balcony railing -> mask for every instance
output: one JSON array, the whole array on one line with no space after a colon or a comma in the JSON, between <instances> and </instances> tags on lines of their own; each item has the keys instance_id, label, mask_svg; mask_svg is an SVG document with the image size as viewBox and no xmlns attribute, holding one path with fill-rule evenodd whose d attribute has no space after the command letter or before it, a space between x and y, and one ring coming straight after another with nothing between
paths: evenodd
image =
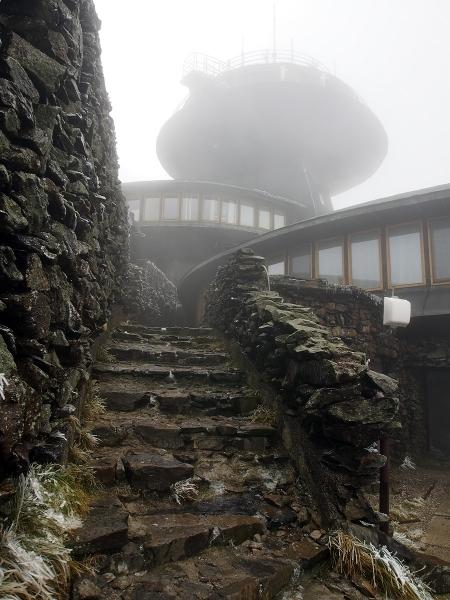
<instances>
[{"instance_id":1,"label":"balcony railing","mask_svg":"<svg viewBox=\"0 0 450 600\"><path fill-rule=\"evenodd\" d=\"M320 62L306 55L290 50L261 50L241 54L227 61L223 61L205 54L197 53L191 54L185 61L183 67L183 76L195 71L215 76L227 71L246 66L261 64L270 64L285 63L315 68L323 72L329 72L329 70Z\"/></svg>"}]
</instances>

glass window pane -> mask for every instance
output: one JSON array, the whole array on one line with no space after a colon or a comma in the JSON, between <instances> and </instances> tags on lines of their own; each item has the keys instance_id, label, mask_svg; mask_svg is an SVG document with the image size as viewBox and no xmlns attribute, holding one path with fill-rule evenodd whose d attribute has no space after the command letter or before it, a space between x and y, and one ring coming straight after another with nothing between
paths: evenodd
<instances>
[{"instance_id":1,"label":"glass window pane","mask_svg":"<svg viewBox=\"0 0 450 600\"><path fill-rule=\"evenodd\" d=\"M311 251L309 246L305 247L306 248L296 250L294 255L291 258L291 274L292 274L298 277L307 278L307 279L311 277Z\"/></svg>"},{"instance_id":2,"label":"glass window pane","mask_svg":"<svg viewBox=\"0 0 450 600\"><path fill-rule=\"evenodd\" d=\"M222 213L221 218L222 222L230 224L236 224L237 220L237 204L232 201L222 201Z\"/></svg>"},{"instance_id":3,"label":"glass window pane","mask_svg":"<svg viewBox=\"0 0 450 600\"><path fill-rule=\"evenodd\" d=\"M423 279L422 262L421 235L418 223L417 224L396 227L389 230L390 281L392 286L405 285L417 283L421 283Z\"/></svg>"},{"instance_id":4,"label":"glass window pane","mask_svg":"<svg viewBox=\"0 0 450 600\"><path fill-rule=\"evenodd\" d=\"M274 216L274 229L277 229L285 226L285 216L281 214L275 213Z\"/></svg>"},{"instance_id":5,"label":"glass window pane","mask_svg":"<svg viewBox=\"0 0 450 600\"><path fill-rule=\"evenodd\" d=\"M132 220L132 222L138 222L140 219L140 200L129 200L128 203L128 210Z\"/></svg>"},{"instance_id":6,"label":"glass window pane","mask_svg":"<svg viewBox=\"0 0 450 600\"><path fill-rule=\"evenodd\" d=\"M270 211L268 210L260 209L258 215L258 224L259 228L266 229L270 229L271 227L271 218Z\"/></svg>"},{"instance_id":7,"label":"glass window pane","mask_svg":"<svg viewBox=\"0 0 450 600\"><path fill-rule=\"evenodd\" d=\"M219 221L219 202L217 199L213 198L204 197L203 202L202 215L202 219L208 221Z\"/></svg>"},{"instance_id":8,"label":"glass window pane","mask_svg":"<svg viewBox=\"0 0 450 600\"><path fill-rule=\"evenodd\" d=\"M378 233L373 232L371 233L364 233L352 235L351 240L351 281L353 285L366 289L376 289L381 287L380 243Z\"/></svg>"},{"instance_id":9,"label":"glass window pane","mask_svg":"<svg viewBox=\"0 0 450 600\"><path fill-rule=\"evenodd\" d=\"M342 242L334 240L330 241L323 241L318 243L317 255L318 275L319 278L327 279L329 283L343 283L343 247Z\"/></svg>"},{"instance_id":10,"label":"glass window pane","mask_svg":"<svg viewBox=\"0 0 450 600\"><path fill-rule=\"evenodd\" d=\"M285 273L285 261L283 260L279 260L275 262L269 263L268 268L269 275L284 275Z\"/></svg>"},{"instance_id":11,"label":"glass window pane","mask_svg":"<svg viewBox=\"0 0 450 600\"><path fill-rule=\"evenodd\" d=\"M168 219L173 220L178 219L178 197L165 197L163 201L163 214L162 219Z\"/></svg>"},{"instance_id":12,"label":"glass window pane","mask_svg":"<svg viewBox=\"0 0 450 600\"><path fill-rule=\"evenodd\" d=\"M160 197L154 197L152 198L146 198L144 201L144 205L143 214L144 212L143 221L155 221L160 219Z\"/></svg>"},{"instance_id":13,"label":"glass window pane","mask_svg":"<svg viewBox=\"0 0 450 600\"><path fill-rule=\"evenodd\" d=\"M191 221L195 221L199 219L199 201L198 197L192 196L184 196L182 200L182 220Z\"/></svg>"},{"instance_id":14,"label":"glass window pane","mask_svg":"<svg viewBox=\"0 0 450 600\"><path fill-rule=\"evenodd\" d=\"M445 218L438 221L434 221L430 222L433 269L433 279L436 281L450 279L450 218Z\"/></svg>"},{"instance_id":15,"label":"glass window pane","mask_svg":"<svg viewBox=\"0 0 450 600\"><path fill-rule=\"evenodd\" d=\"M249 205L241 204L240 207L240 225L245 226L254 227L254 207Z\"/></svg>"}]
</instances>

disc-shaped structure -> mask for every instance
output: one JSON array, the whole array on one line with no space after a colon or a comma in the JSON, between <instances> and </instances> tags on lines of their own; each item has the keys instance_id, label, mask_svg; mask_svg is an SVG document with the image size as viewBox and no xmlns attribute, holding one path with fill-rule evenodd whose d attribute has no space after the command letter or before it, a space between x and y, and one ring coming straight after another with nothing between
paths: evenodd
<instances>
[{"instance_id":1,"label":"disc-shaped structure","mask_svg":"<svg viewBox=\"0 0 450 600\"><path fill-rule=\"evenodd\" d=\"M193 179L228 183L267 191L309 204L312 214L328 211L331 207L330 196L348 189L363 181L376 171L387 153L387 137L378 119L350 87L333 75L312 64L300 64L287 62L253 64L224 70L214 75L193 70L183 79L191 92L184 104L163 126L157 142L157 152L162 165L176 179Z\"/></svg>"}]
</instances>

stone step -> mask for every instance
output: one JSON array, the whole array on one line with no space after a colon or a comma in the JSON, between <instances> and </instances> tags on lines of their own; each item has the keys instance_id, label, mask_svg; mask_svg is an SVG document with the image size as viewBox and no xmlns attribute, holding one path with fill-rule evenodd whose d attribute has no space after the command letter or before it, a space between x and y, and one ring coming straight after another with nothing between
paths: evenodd
<instances>
[{"instance_id":1,"label":"stone step","mask_svg":"<svg viewBox=\"0 0 450 600\"><path fill-rule=\"evenodd\" d=\"M157 381L166 381L168 385L178 382L192 381L201 382L207 384L222 383L226 383L231 386L244 383L244 374L239 370L230 368L222 369L218 367L212 367L208 369L196 366L184 367L151 365L136 363L103 363L97 362L94 367L94 373L99 380L105 375L117 377L121 377L125 375L133 375L139 377L144 377L150 380Z\"/></svg>"},{"instance_id":2,"label":"stone step","mask_svg":"<svg viewBox=\"0 0 450 600\"><path fill-rule=\"evenodd\" d=\"M164 332L156 333L143 333L131 332L121 329L116 329L111 336L112 341L131 342L136 342L151 343L160 346L171 346L177 348L206 348L211 347L216 348L221 347L214 336L196 336L192 337L186 336L166 334Z\"/></svg>"},{"instance_id":3,"label":"stone step","mask_svg":"<svg viewBox=\"0 0 450 600\"><path fill-rule=\"evenodd\" d=\"M172 484L190 477L194 474L194 469L192 465L183 463L175 459L166 457L153 452L129 451L122 459L125 471L125 478L133 489L155 491L162 492L170 490Z\"/></svg>"},{"instance_id":4,"label":"stone step","mask_svg":"<svg viewBox=\"0 0 450 600\"><path fill-rule=\"evenodd\" d=\"M117 589L121 587L126 589L126 595L121 596L129 600L259 600L273 600L290 582L297 567L294 561L287 558L274 558L267 556L254 556L247 550L240 548L210 547L198 556L155 568L149 572L115 577L111 584L104 586L101 592L104 598L115 598ZM77 593L85 579L82 579L75 584L75 592ZM111 570L115 571L114 561Z\"/></svg>"},{"instance_id":5,"label":"stone step","mask_svg":"<svg viewBox=\"0 0 450 600\"><path fill-rule=\"evenodd\" d=\"M117 448L100 448L94 451L92 457L96 478L105 486L119 486L127 482L123 461L127 454L140 453L156 453L168 459L175 459L187 466L191 465L195 475L198 479L197 487L199 492L205 500L223 496L227 494L245 493L249 491L265 494L271 493L279 487L283 488L294 483L296 475L287 455L283 455L277 450L266 453L229 449L226 453L203 450L182 450L170 452L141 444L125 446ZM174 499L170 493L167 497L169 503L173 505Z\"/></svg>"},{"instance_id":6,"label":"stone step","mask_svg":"<svg viewBox=\"0 0 450 600\"><path fill-rule=\"evenodd\" d=\"M140 362L186 366L196 365L201 366L213 366L222 365L226 363L228 355L224 353L212 352L199 352L183 350L146 343L137 343L115 342L108 347L108 352L121 361Z\"/></svg>"},{"instance_id":7,"label":"stone step","mask_svg":"<svg viewBox=\"0 0 450 600\"><path fill-rule=\"evenodd\" d=\"M215 337L213 329L205 327L155 327L147 326L136 323L124 323L118 328L122 331L126 331L130 333L137 333L143 335L168 335L184 337L207 337L211 338Z\"/></svg>"},{"instance_id":8,"label":"stone step","mask_svg":"<svg viewBox=\"0 0 450 600\"><path fill-rule=\"evenodd\" d=\"M252 539L255 535L264 533L265 529L263 520L255 516L239 515L202 515L186 513L155 514L133 517L129 518L129 538L142 548L148 566L154 566L185 559L196 555L213 545L238 545L247 540Z\"/></svg>"},{"instance_id":9,"label":"stone step","mask_svg":"<svg viewBox=\"0 0 450 600\"><path fill-rule=\"evenodd\" d=\"M116 496L106 494L94 499L87 517L84 518L82 526L74 531L71 537L70 544L72 551L75 556L85 556L89 554L100 553L104 552L109 553L120 550L128 541L128 526L129 514L124 510L122 505Z\"/></svg>"},{"instance_id":10,"label":"stone step","mask_svg":"<svg viewBox=\"0 0 450 600\"><path fill-rule=\"evenodd\" d=\"M229 386L221 386L217 383L214 387L202 385L185 385L181 387L168 385L163 382L161 386L144 378L130 377L124 377L119 379L112 377L98 382L100 395L104 399L108 410L130 412L151 405L156 399L160 412L167 414L183 414L196 415L200 414L229 416L236 415L246 415L255 409L259 403L258 399L251 391L244 388L231 391Z\"/></svg>"},{"instance_id":11,"label":"stone step","mask_svg":"<svg viewBox=\"0 0 450 600\"><path fill-rule=\"evenodd\" d=\"M134 418L125 417L120 414L109 413L104 417L92 425L90 431L99 441L102 446L116 447L130 443L131 439L136 439L147 445L170 450L193 449L219 451L229 448L253 451L264 451L271 446L272 441L276 435L276 430L271 426L224 418L215 420L206 417L182 421L169 421L138 413L133 413Z\"/></svg>"}]
</instances>

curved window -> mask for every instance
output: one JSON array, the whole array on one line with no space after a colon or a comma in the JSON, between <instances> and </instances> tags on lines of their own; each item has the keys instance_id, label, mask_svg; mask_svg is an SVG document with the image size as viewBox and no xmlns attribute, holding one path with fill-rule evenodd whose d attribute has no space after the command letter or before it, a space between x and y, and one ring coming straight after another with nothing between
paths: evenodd
<instances>
[{"instance_id":1,"label":"curved window","mask_svg":"<svg viewBox=\"0 0 450 600\"><path fill-rule=\"evenodd\" d=\"M317 273L319 278L325 279L330 283L340 284L344 281L343 260L343 244L341 240L326 240L317 243Z\"/></svg>"},{"instance_id":2,"label":"curved window","mask_svg":"<svg viewBox=\"0 0 450 600\"><path fill-rule=\"evenodd\" d=\"M151 198L147 198L144 200L143 215L143 221L155 221L160 219L160 206L161 202L159 197L153 197Z\"/></svg>"},{"instance_id":3,"label":"curved window","mask_svg":"<svg viewBox=\"0 0 450 600\"><path fill-rule=\"evenodd\" d=\"M222 201L221 210L221 222L229 224L236 224L237 220L237 204L232 201Z\"/></svg>"},{"instance_id":4,"label":"curved window","mask_svg":"<svg viewBox=\"0 0 450 600\"><path fill-rule=\"evenodd\" d=\"M388 228L390 285L394 287L398 286L419 284L423 282L422 242L421 229L420 224L416 223L392 227Z\"/></svg>"},{"instance_id":5,"label":"curved window","mask_svg":"<svg viewBox=\"0 0 450 600\"><path fill-rule=\"evenodd\" d=\"M438 220L434 220L430 222L430 241L432 257L432 270L433 282L441 282L450 280L450 217Z\"/></svg>"},{"instance_id":6,"label":"curved window","mask_svg":"<svg viewBox=\"0 0 450 600\"><path fill-rule=\"evenodd\" d=\"M266 209L260 209L258 212L258 227L264 229L270 230L271 228L271 215L270 210Z\"/></svg>"},{"instance_id":7,"label":"curved window","mask_svg":"<svg viewBox=\"0 0 450 600\"><path fill-rule=\"evenodd\" d=\"M293 254L290 261L291 270L291 274L302 278L309 279L311 276L311 249L309 245L302 248L297 249Z\"/></svg>"},{"instance_id":8,"label":"curved window","mask_svg":"<svg viewBox=\"0 0 450 600\"><path fill-rule=\"evenodd\" d=\"M218 199L210 197L204 197L203 201L202 212L202 219L206 221L219 221L219 203Z\"/></svg>"},{"instance_id":9,"label":"curved window","mask_svg":"<svg viewBox=\"0 0 450 600\"><path fill-rule=\"evenodd\" d=\"M274 216L274 229L276 229L281 228L285 226L285 215L277 213L275 213Z\"/></svg>"},{"instance_id":10,"label":"curved window","mask_svg":"<svg viewBox=\"0 0 450 600\"><path fill-rule=\"evenodd\" d=\"M199 198L196 196L183 196L182 201L182 214L181 219L187 221L197 221L199 218Z\"/></svg>"},{"instance_id":11,"label":"curved window","mask_svg":"<svg viewBox=\"0 0 450 600\"><path fill-rule=\"evenodd\" d=\"M240 204L240 225L243 226L254 227L254 207L246 204Z\"/></svg>"},{"instance_id":12,"label":"curved window","mask_svg":"<svg viewBox=\"0 0 450 600\"><path fill-rule=\"evenodd\" d=\"M380 243L379 232L367 232L355 234L350 237L350 276L351 284L364 289L378 289L382 287L381 276Z\"/></svg>"}]
</instances>

